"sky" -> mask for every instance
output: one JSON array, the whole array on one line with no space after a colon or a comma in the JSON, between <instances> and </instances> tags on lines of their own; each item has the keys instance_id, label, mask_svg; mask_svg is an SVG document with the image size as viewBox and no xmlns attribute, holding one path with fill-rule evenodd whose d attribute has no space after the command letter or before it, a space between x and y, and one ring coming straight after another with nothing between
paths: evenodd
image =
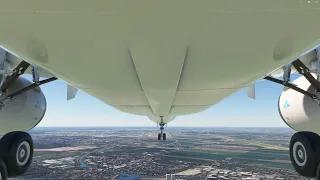
<instances>
[{"instance_id":1,"label":"sky","mask_svg":"<svg viewBox=\"0 0 320 180\"><path fill-rule=\"evenodd\" d=\"M287 127L278 114L278 109L277 104L279 96L284 86L267 81L261 81L256 83L256 100L248 98L245 91L241 90L224 99L217 104L202 112L190 115L178 117L167 125L171 127L177 126L196 127ZM67 86L64 82L59 80L41 86L47 100L47 110L45 116L38 126L41 127L95 127L99 126L103 127L136 126L143 126L156 127L156 124L146 117L128 114L120 111L81 91L77 94L76 98L69 101L66 100ZM291 79L293 80L299 76L295 75Z\"/></svg>"}]
</instances>

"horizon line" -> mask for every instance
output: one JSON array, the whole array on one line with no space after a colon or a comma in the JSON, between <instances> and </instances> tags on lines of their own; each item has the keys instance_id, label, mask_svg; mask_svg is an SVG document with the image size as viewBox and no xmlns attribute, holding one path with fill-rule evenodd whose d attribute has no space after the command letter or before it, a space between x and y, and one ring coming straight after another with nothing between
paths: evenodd
<instances>
[{"instance_id":1,"label":"horizon line","mask_svg":"<svg viewBox=\"0 0 320 180\"><path fill-rule=\"evenodd\" d=\"M290 127L278 126L243 126L170 126L165 128L169 128L176 127L187 128L286 128L291 129ZM104 128L121 127L128 127L133 128L138 127L155 128L159 128L156 126L38 126L33 128L33 129L36 128Z\"/></svg>"}]
</instances>

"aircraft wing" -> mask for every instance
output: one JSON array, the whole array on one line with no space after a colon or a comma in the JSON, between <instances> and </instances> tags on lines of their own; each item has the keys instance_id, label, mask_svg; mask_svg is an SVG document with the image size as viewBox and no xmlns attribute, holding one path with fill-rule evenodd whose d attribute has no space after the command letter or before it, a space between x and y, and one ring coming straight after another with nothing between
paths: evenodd
<instances>
[{"instance_id":1,"label":"aircraft wing","mask_svg":"<svg viewBox=\"0 0 320 180\"><path fill-rule=\"evenodd\" d=\"M0 27L0 45L13 55L39 67L71 85L88 93L122 111L134 114L156 117L164 116L171 117L201 112L224 98L263 77L267 74L298 57L304 52L315 47L319 42L314 40L319 39L317 18L312 11L291 11L301 8L302 4L269 1L265 1L263 7L259 1L245 1L235 4L234 8L228 9L221 8L230 6L228 1L160 1L154 4L144 0L123 2L106 0L80 1L75 0L65 1L23 1L11 0L2 2L2 7L0 11L0 23L5 25ZM309 29L315 31L305 31L306 26ZM274 18L276 12L278 18ZM158 118L152 119L157 122Z\"/></svg>"}]
</instances>

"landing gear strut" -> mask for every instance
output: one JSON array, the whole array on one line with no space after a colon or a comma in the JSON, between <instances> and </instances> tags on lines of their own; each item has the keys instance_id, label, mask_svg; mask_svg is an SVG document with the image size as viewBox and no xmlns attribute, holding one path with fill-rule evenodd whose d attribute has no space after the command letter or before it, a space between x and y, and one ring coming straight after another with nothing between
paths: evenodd
<instances>
[{"instance_id":1,"label":"landing gear strut","mask_svg":"<svg viewBox=\"0 0 320 180\"><path fill-rule=\"evenodd\" d=\"M300 88L293 84L289 82L290 80L290 71L288 71L288 74L284 74L284 80L280 80L269 76L265 77L264 79L280 84L284 85L285 87L290 88L307 96L313 99L314 100L318 101L319 98L318 98L316 93L311 93ZM314 86L318 93L320 90L320 82L312 76L309 69L308 69L299 59L293 62L292 61L292 66L294 66L297 71L301 74L309 81L312 86ZM291 68L290 66L287 67Z\"/></svg>"},{"instance_id":2,"label":"landing gear strut","mask_svg":"<svg viewBox=\"0 0 320 180\"><path fill-rule=\"evenodd\" d=\"M27 86L21 89L16 92L10 94L6 94L6 91L7 89L11 84L14 81L21 75L25 72L25 70L31 65L23 60L13 71L14 73L6 78L1 87L0 88L0 94L6 98L6 100L14 98L14 97L19 95L34 88L47 83L57 80L57 78L55 77L48 78L44 80L39 81L37 77L34 77L38 74L34 73L33 72L33 75L34 83ZM34 70L32 71L34 72Z\"/></svg>"},{"instance_id":3,"label":"landing gear strut","mask_svg":"<svg viewBox=\"0 0 320 180\"><path fill-rule=\"evenodd\" d=\"M166 133L163 133L164 128L165 124L163 121L163 117L161 115L161 118L160 116L161 120L159 124L160 126L160 133L158 135L158 140L161 140L161 138L164 140L166 140Z\"/></svg>"},{"instance_id":4,"label":"landing gear strut","mask_svg":"<svg viewBox=\"0 0 320 180\"><path fill-rule=\"evenodd\" d=\"M320 143L320 137L318 134L311 132L298 132L293 135L291 139L289 148L290 152L290 156L291 162L295 170L301 175L307 177L316 177L320 180L320 146L319 141ZM319 99L320 83L316 78L315 79L308 69L299 59L286 66L283 80L281 80L268 76L263 79L265 79L276 83L281 84L288 88L290 88L309 97L315 101L320 105ZM306 91L291 83L290 82L290 75L291 65L310 82L311 86L314 86L315 92Z\"/></svg>"}]
</instances>

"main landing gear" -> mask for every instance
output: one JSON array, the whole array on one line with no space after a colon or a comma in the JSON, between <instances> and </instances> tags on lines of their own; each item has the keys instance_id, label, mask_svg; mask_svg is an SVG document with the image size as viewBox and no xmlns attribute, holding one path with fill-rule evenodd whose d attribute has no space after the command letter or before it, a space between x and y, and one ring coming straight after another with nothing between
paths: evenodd
<instances>
[{"instance_id":1,"label":"main landing gear","mask_svg":"<svg viewBox=\"0 0 320 180\"><path fill-rule=\"evenodd\" d=\"M21 175L24 174L29 167L32 161L34 148L33 146L33 142L31 137L28 133L24 132L17 131L15 132L11 132L2 137L0 141L0 170L1 176L0 180L6 180L8 176L9 177L16 177Z\"/></svg>"},{"instance_id":2,"label":"main landing gear","mask_svg":"<svg viewBox=\"0 0 320 180\"><path fill-rule=\"evenodd\" d=\"M298 132L293 135L291 139L289 148L290 152L290 156L291 162L295 170L301 175L307 177L316 177L320 180L320 137L318 134L311 132ZM298 59L291 64L286 66L284 76L284 81L268 76L264 78L267 80L272 81L283 85L296 91L301 93L319 103L320 82L312 76L309 69ZM291 66L292 66L309 81L312 86L316 89L315 92L309 92L302 89L291 83L290 82L290 74ZM318 78L319 80L319 73Z\"/></svg>"},{"instance_id":3,"label":"main landing gear","mask_svg":"<svg viewBox=\"0 0 320 180\"><path fill-rule=\"evenodd\" d=\"M15 131L5 134L0 140L0 180L5 180L9 177L15 177L23 175L27 170L32 162L34 149L32 137L28 133L20 131ZM37 68L33 67L32 71L33 79L34 83L20 89L15 92L9 92L8 90L15 81L31 66L28 62L22 61L17 67L12 70L5 69L3 63L7 62L7 53L0 49L0 55L2 55L2 59L0 56L0 112L5 107L8 101L13 100L17 96L43 84L48 83L58 79L55 77L53 77L40 81L39 72Z\"/></svg>"},{"instance_id":4,"label":"main landing gear","mask_svg":"<svg viewBox=\"0 0 320 180\"><path fill-rule=\"evenodd\" d=\"M160 133L158 135L158 140L162 140L160 139L165 140L166 140L166 133L163 133L164 128L165 124L163 121L163 117L161 115L160 119L161 117L161 120L159 124L160 126Z\"/></svg>"},{"instance_id":5,"label":"main landing gear","mask_svg":"<svg viewBox=\"0 0 320 180\"><path fill-rule=\"evenodd\" d=\"M316 177L320 159L320 147L317 142L320 142L320 138L317 134L310 132L298 132L293 135L291 139L289 148L290 150L290 158L293 166L296 171L301 175L307 177Z\"/></svg>"}]
</instances>

